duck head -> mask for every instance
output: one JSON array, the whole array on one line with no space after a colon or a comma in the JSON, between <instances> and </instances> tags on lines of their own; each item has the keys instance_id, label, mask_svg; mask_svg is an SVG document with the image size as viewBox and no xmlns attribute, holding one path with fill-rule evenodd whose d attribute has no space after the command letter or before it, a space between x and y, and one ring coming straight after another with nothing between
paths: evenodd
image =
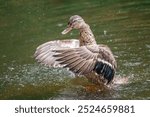
<instances>
[{"instance_id":1,"label":"duck head","mask_svg":"<svg viewBox=\"0 0 150 117\"><path fill-rule=\"evenodd\" d=\"M84 20L81 16L77 15L73 15L75 16L71 16L69 20L67 28L63 31L62 30L62 34L66 34L72 30L73 29L80 29L85 25L85 21Z\"/></svg>"}]
</instances>

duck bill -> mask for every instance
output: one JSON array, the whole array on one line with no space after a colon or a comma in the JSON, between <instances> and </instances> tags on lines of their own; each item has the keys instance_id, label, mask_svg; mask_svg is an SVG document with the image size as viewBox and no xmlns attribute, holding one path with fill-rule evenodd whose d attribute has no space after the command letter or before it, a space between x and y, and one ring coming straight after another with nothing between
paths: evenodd
<instances>
[{"instance_id":1,"label":"duck bill","mask_svg":"<svg viewBox=\"0 0 150 117\"><path fill-rule=\"evenodd\" d=\"M64 31L61 32L63 35L66 34L72 30L72 28L71 27L67 27Z\"/></svg>"}]
</instances>

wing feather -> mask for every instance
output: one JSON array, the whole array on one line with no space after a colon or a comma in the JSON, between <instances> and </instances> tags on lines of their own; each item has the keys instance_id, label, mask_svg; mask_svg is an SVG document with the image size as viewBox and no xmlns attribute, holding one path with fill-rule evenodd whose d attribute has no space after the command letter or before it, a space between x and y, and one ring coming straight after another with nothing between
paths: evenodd
<instances>
[{"instance_id":1,"label":"wing feather","mask_svg":"<svg viewBox=\"0 0 150 117\"><path fill-rule=\"evenodd\" d=\"M94 65L92 64L95 64L96 59L94 58L97 58L98 53L94 53L89 49L90 47L88 47L88 48L85 46L80 46L82 47L72 49L60 50L55 51L59 53L58 55L53 55L56 57L57 57L59 58L55 60L60 61L61 61L60 64L66 64L65 67L67 67L72 71L77 73L84 74L90 72L94 69ZM92 46L91 46L92 49L94 47Z\"/></svg>"},{"instance_id":2,"label":"wing feather","mask_svg":"<svg viewBox=\"0 0 150 117\"><path fill-rule=\"evenodd\" d=\"M65 67L69 67L70 70L76 72L79 66L81 66L85 64L86 64L86 62L81 60L77 61L76 61L72 63L66 65Z\"/></svg>"},{"instance_id":3,"label":"wing feather","mask_svg":"<svg viewBox=\"0 0 150 117\"><path fill-rule=\"evenodd\" d=\"M71 39L73 40L64 40L50 41L40 45L41 46L38 46L34 54L35 59L42 64L52 67L53 67L61 66L62 65L58 63L60 62L55 60L58 58L53 56L56 55L57 52L58 54L60 53L55 51L60 50L62 50L75 48L79 47L79 41L75 39ZM68 54L70 54L69 52Z\"/></svg>"}]
</instances>

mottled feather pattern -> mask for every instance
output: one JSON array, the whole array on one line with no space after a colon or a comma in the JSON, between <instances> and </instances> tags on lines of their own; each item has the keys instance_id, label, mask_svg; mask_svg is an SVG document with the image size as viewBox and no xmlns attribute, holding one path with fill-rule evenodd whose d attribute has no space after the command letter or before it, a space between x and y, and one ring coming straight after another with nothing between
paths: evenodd
<instances>
[{"instance_id":1,"label":"mottled feather pattern","mask_svg":"<svg viewBox=\"0 0 150 117\"><path fill-rule=\"evenodd\" d=\"M117 67L117 64L115 59L111 51L108 47L103 45L99 45L99 51L98 58L100 58L100 59L105 61L111 64L114 69L118 68Z\"/></svg>"}]
</instances>

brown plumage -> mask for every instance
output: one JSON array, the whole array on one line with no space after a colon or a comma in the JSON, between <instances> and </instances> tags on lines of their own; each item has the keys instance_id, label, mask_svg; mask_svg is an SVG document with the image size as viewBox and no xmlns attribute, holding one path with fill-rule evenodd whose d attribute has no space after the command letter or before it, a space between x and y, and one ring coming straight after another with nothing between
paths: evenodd
<instances>
[{"instance_id":1,"label":"brown plumage","mask_svg":"<svg viewBox=\"0 0 150 117\"><path fill-rule=\"evenodd\" d=\"M73 29L78 29L80 32L80 36L79 40L74 39L72 40L63 40L51 41L43 44L38 47L35 53L35 57L37 61L41 63L47 65L51 67L66 67L73 72L80 75L83 75L91 81L97 84L108 84L113 80L117 65L114 57L110 49L105 45L100 44L98 45L95 40L95 38L88 24L87 25L81 16L75 15L70 18L67 28L61 33L65 34L69 32Z\"/></svg>"}]
</instances>

